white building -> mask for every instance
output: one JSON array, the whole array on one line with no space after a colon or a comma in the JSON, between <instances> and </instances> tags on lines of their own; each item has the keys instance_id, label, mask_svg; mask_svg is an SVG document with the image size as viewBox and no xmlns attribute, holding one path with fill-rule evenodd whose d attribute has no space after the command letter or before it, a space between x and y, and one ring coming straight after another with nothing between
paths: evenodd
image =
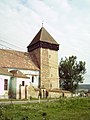
<instances>
[{"instance_id":1,"label":"white building","mask_svg":"<svg viewBox=\"0 0 90 120\"><path fill-rule=\"evenodd\" d=\"M28 89L27 89L31 84L35 89L38 88L39 84L39 68L34 64L30 58L31 57L27 54L29 53L17 51L11 50L0 49L0 98L10 98L23 99L28 98L29 94L28 96Z\"/></svg>"}]
</instances>

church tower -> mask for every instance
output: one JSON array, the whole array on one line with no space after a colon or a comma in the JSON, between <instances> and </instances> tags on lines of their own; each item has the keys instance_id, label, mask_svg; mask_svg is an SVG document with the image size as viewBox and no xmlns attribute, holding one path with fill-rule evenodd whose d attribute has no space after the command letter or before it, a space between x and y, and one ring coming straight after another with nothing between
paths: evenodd
<instances>
[{"instance_id":1,"label":"church tower","mask_svg":"<svg viewBox=\"0 0 90 120\"><path fill-rule=\"evenodd\" d=\"M58 67L58 55L59 45L54 39L46 30L43 26L33 39L27 48L30 56L31 58L38 67L40 70L40 87L42 88L51 89L55 88L59 88L59 82Z\"/></svg>"}]
</instances>

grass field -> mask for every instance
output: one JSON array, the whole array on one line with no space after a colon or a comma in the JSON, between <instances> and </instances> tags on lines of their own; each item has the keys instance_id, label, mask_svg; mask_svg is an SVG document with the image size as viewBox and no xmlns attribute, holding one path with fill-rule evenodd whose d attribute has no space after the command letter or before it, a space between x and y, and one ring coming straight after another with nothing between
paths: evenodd
<instances>
[{"instance_id":1,"label":"grass field","mask_svg":"<svg viewBox=\"0 0 90 120\"><path fill-rule=\"evenodd\" d=\"M21 104L23 105L19 104L15 105L15 104L4 105L0 105L0 120L90 120L90 98L70 98L68 99L61 99L55 102L56 101L52 102L39 103L25 104Z\"/></svg>"}]
</instances>

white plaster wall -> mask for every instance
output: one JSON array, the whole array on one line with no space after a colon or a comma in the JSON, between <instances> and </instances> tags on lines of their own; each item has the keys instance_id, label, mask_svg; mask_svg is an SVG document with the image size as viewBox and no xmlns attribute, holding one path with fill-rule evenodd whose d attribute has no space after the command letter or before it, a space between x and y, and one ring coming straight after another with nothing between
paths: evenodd
<instances>
[{"instance_id":1,"label":"white plaster wall","mask_svg":"<svg viewBox=\"0 0 90 120\"><path fill-rule=\"evenodd\" d=\"M38 87L39 83L39 71L30 70L26 70L18 69L20 71L28 77L30 77L29 82L30 83L32 83L32 84L34 87ZM33 84L32 82L32 76L34 76L34 81ZM9 71L12 70L17 70L15 69L9 69Z\"/></svg>"},{"instance_id":2,"label":"white plaster wall","mask_svg":"<svg viewBox=\"0 0 90 120\"><path fill-rule=\"evenodd\" d=\"M34 76L34 82L32 84L32 76L31 75L27 75L27 77L30 77L29 81L29 85L31 83L34 87L38 87L39 83L39 76Z\"/></svg>"},{"instance_id":3,"label":"white plaster wall","mask_svg":"<svg viewBox=\"0 0 90 120\"><path fill-rule=\"evenodd\" d=\"M22 86L22 81L25 81L25 85L23 87L24 90L25 88L26 85L30 85L30 79L22 78L17 78L16 83L17 83L16 86L16 99L19 99L19 85L21 84ZM23 94L26 94L24 92L26 91L24 91ZM22 92L21 91L21 93L22 93Z\"/></svg>"},{"instance_id":4,"label":"white plaster wall","mask_svg":"<svg viewBox=\"0 0 90 120\"><path fill-rule=\"evenodd\" d=\"M39 71L27 70L19 70L24 74L30 74L35 75L39 75Z\"/></svg>"},{"instance_id":5,"label":"white plaster wall","mask_svg":"<svg viewBox=\"0 0 90 120\"><path fill-rule=\"evenodd\" d=\"M2 75L0 75L0 98L8 98L8 94L9 86L10 76ZM8 90L4 90L4 79L8 79Z\"/></svg>"},{"instance_id":6,"label":"white plaster wall","mask_svg":"<svg viewBox=\"0 0 90 120\"><path fill-rule=\"evenodd\" d=\"M20 87L23 87L23 93L21 92L22 95L26 94L25 93L25 86L27 85L29 87L31 83L33 85L34 87L38 87L38 81L39 77L38 76L34 76L34 83L32 83L31 82L32 78L32 76L29 76L30 78L31 79L27 78L29 79L25 78L17 78L16 83L16 99L19 99L19 89L20 83L22 86L22 81L25 81L25 85ZM23 96L23 98L24 98L24 97Z\"/></svg>"},{"instance_id":7,"label":"white plaster wall","mask_svg":"<svg viewBox=\"0 0 90 120\"><path fill-rule=\"evenodd\" d=\"M27 70L19 70L28 77L30 78L29 82L30 84L31 82L33 86L35 87L38 87L39 83L39 71L35 71ZM34 82L33 83L32 82L32 76L34 76Z\"/></svg>"}]
</instances>

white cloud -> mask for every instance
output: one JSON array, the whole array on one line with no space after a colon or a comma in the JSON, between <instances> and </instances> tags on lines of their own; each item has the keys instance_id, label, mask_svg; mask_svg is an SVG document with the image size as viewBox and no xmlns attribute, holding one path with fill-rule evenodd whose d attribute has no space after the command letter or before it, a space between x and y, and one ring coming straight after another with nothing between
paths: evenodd
<instances>
[{"instance_id":1,"label":"white cloud","mask_svg":"<svg viewBox=\"0 0 90 120\"><path fill-rule=\"evenodd\" d=\"M0 8L3 8L0 11L0 35L1 39L5 39L7 41L11 40L9 41L14 44L18 44L18 46L23 45L21 46L28 47L26 46L30 43L28 42L31 41L32 37L33 36L35 35L34 31L35 32L34 28L36 28L35 24L39 24L40 18L35 12L31 11L30 10L30 9L26 7L21 4L19 4L16 0L16 4L14 1L14 7L13 4L9 3L5 2L7 3L0 3ZM32 31L33 30L33 33Z\"/></svg>"}]
</instances>

